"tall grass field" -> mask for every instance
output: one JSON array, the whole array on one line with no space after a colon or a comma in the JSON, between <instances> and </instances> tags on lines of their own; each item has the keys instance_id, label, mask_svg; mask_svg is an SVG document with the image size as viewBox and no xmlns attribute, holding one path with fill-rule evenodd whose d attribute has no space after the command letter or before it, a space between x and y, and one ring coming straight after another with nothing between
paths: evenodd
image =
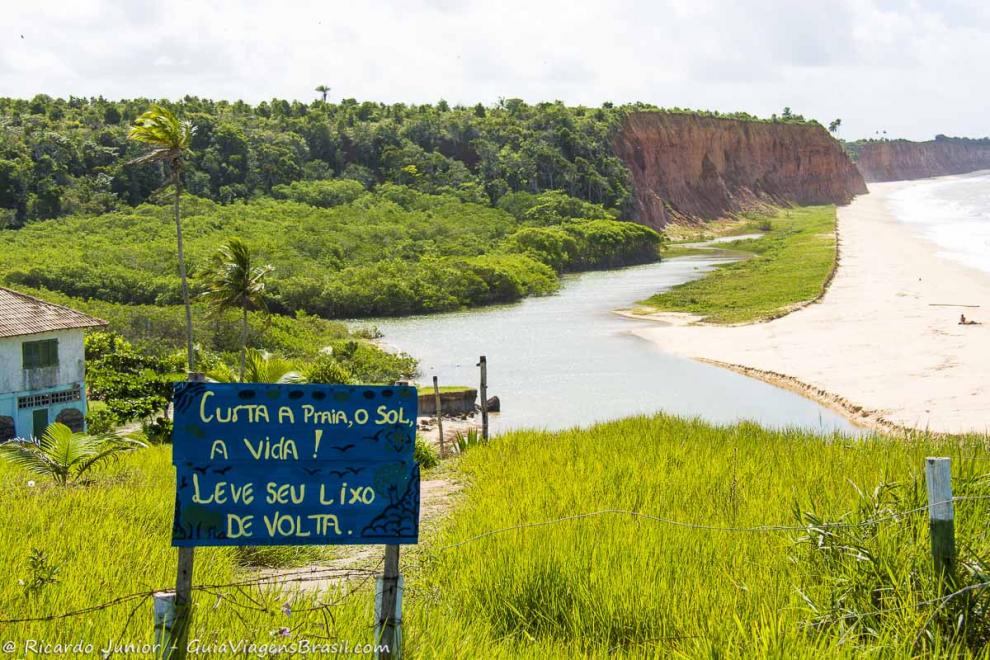
<instances>
[{"instance_id":1,"label":"tall grass field","mask_svg":"<svg viewBox=\"0 0 990 660\"><path fill-rule=\"evenodd\" d=\"M425 527L419 547L403 549L405 651L410 658L691 657L900 657L954 654L985 657L990 631L986 617L987 591L977 586L989 580L990 457L984 437L947 440L883 437L857 439L764 429L751 424L722 427L662 416L634 418L562 433L518 432L501 436L446 463L440 474L463 485L449 514L438 525ZM94 483L64 488L27 481L35 477L6 466L0 467L0 620L51 616L172 584L177 553L168 545L175 485L167 446L138 451L93 476ZM357 579L330 591L308 595L270 588L219 586L195 591L193 640L247 639L266 644L297 639L372 642L373 594L371 582ZM151 601L141 597L103 609L52 621L0 623L0 640L151 641ZM957 589L969 590L947 599L934 578L930 555L923 465L929 454L951 457L956 501ZM224 585L256 574L236 550L197 549L195 585Z\"/></svg>"}]
</instances>

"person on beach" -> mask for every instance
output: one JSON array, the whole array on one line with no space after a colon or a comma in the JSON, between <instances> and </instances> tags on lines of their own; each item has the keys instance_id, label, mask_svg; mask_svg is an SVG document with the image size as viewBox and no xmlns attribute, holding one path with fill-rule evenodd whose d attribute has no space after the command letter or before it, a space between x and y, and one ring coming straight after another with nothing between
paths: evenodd
<instances>
[{"instance_id":1,"label":"person on beach","mask_svg":"<svg viewBox=\"0 0 990 660\"><path fill-rule=\"evenodd\" d=\"M981 323L971 320L966 319L965 315L961 314L959 322L959 325L977 325Z\"/></svg>"}]
</instances>

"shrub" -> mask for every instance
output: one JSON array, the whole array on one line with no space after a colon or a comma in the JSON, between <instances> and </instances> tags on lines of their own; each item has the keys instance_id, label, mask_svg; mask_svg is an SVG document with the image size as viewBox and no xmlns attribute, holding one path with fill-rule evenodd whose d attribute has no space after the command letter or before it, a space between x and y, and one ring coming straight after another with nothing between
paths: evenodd
<instances>
[{"instance_id":1,"label":"shrub","mask_svg":"<svg viewBox=\"0 0 990 660\"><path fill-rule=\"evenodd\" d=\"M352 382L392 384L396 381L412 379L417 373L417 361L406 353L389 353L366 341L352 340L332 341L333 356L352 375Z\"/></svg>"},{"instance_id":2,"label":"shrub","mask_svg":"<svg viewBox=\"0 0 990 660\"><path fill-rule=\"evenodd\" d=\"M558 227L524 227L507 238L504 244L505 250L525 254L549 266L558 272L565 271L577 255L579 246L577 240L566 231Z\"/></svg>"},{"instance_id":3,"label":"shrub","mask_svg":"<svg viewBox=\"0 0 990 660\"><path fill-rule=\"evenodd\" d=\"M463 454L475 447L487 445L488 441L484 437L478 429L467 429L467 433L458 431L455 435L455 445L459 454Z\"/></svg>"},{"instance_id":4,"label":"shrub","mask_svg":"<svg viewBox=\"0 0 990 660\"><path fill-rule=\"evenodd\" d=\"M178 373L182 368L181 358L169 357L165 358L157 357L135 350L131 344L117 334L104 332L95 332L87 335L84 341L87 364L87 381L90 397L94 400L106 402L107 409L90 415L90 423L98 430L105 431L117 425L136 419L145 419L166 408L171 397L173 384L177 378L182 377Z\"/></svg>"},{"instance_id":5,"label":"shrub","mask_svg":"<svg viewBox=\"0 0 990 660\"><path fill-rule=\"evenodd\" d=\"M439 464L439 455L431 443L419 437L415 439L414 458L415 462L419 464L422 469L431 469Z\"/></svg>"},{"instance_id":6,"label":"shrub","mask_svg":"<svg viewBox=\"0 0 990 660\"><path fill-rule=\"evenodd\" d=\"M532 206L525 211L521 219L527 222L543 226L559 224L569 219L584 218L616 218L614 211L610 211L601 206L567 195L560 191L553 190L542 193L534 197Z\"/></svg>"},{"instance_id":7,"label":"shrub","mask_svg":"<svg viewBox=\"0 0 990 660\"><path fill-rule=\"evenodd\" d=\"M333 355L325 353L321 353L305 371L304 374L306 381L311 383L332 384L349 384L355 382L352 375Z\"/></svg>"},{"instance_id":8,"label":"shrub","mask_svg":"<svg viewBox=\"0 0 990 660\"><path fill-rule=\"evenodd\" d=\"M131 304L177 304L181 299L179 289L175 281L166 277L156 276L106 264L97 265L64 263L50 263L43 266L35 266L25 270L16 270L9 273L6 279L11 284L48 289L83 299L95 298L103 301Z\"/></svg>"},{"instance_id":9,"label":"shrub","mask_svg":"<svg viewBox=\"0 0 990 660\"><path fill-rule=\"evenodd\" d=\"M142 424L142 431L148 441L154 444L166 444L171 443L172 439L173 421L164 416L160 416L151 421L147 421Z\"/></svg>"},{"instance_id":10,"label":"shrub","mask_svg":"<svg viewBox=\"0 0 990 660\"><path fill-rule=\"evenodd\" d=\"M572 268L576 270L585 270L599 268L614 268L633 264L654 262L659 258L659 249L662 243L662 237L652 229L635 223L606 220L587 220L568 223L562 228L578 242L578 255L572 260Z\"/></svg>"},{"instance_id":11,"label":"shrub","mask_svg":"<svg viewBox=\"0 0 990 660\"><path fill-rule=\"evenodd\" d=\"M88 432L96 434L102 434L111 432L121 423L113 412L107 408L100 408L98 409L91 409L86 416Z\"/></svg>"},{"instance_id":12,"label":"shrub","mask_svg":"<svg viewBox=\"0 0 990 660\"><path fill-rule=\"evenodd\" d=\"M581 218L608 218L615 217L615 212L605 209L602 205L592 203L570 196L559 190L551 190L536 194L521 191L508 193L499 198L496 206L519 220L542 226L558 224L568 219Z\"/></svg>"},{"instance_id":13,"label":"shrub","mask_svg":"<svg viewBox=\"0 0 990 660\"><path fill-rule=\"evenodd\" d=\"M19 581L23 584L24 594L29 597L38 595L48 586L59 582L58 575L61 567L53 563L45 551L37 548L32 548L28 559L29 575L28 579Z\"/></svg>"},{"instance_id":14,"label":"shrub","mask_svg":"<svg viewBox=\"0 0 990 660\"><path fill-rule=\"evenodd\" d=\"M278 199L286 199L307 204L315 207L328 208L351 203L367 192L363 183L350 179L326 179L310 181L296 181L286 185L275 185L272 190L272 196Z\"/></svg>"}]
</instances>

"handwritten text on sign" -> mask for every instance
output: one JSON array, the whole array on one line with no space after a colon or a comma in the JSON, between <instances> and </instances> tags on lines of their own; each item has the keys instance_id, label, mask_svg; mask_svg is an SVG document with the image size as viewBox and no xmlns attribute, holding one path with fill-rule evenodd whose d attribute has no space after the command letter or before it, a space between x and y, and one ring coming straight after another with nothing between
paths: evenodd
<instances>
[{"instance_id":1,"label":"handwritten text on sign","mask_svg":"<svg viewBox=\"0 0 990 660\"><path fill-rule=\"evenodd\" d=\"M419 472L413 458L417 404L416 388L406 387L192 383L183 382L175 385L174 402L173 459L178 477L173 544L180 546L213 545L294 545L307 544L416 543L418 536L419 500Z\"/></svg>"}]
</instances>

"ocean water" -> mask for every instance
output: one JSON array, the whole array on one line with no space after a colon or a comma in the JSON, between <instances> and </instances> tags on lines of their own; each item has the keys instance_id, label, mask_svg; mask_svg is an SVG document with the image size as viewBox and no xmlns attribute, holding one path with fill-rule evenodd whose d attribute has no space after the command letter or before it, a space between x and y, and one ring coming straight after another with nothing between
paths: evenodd
<instances>
[{"instance_id":1,"label":"ocean water","mask_svg":"<svg viewBox=\"0 0 990 660\"><path fill-rule=\"evenodd\" d=\"M990 274L990 170L969 174L921 181L892 193L889 198L891 209L897 219L912 226L923 236L937 246L940 255Z\"/></svg>"}]
</instances>

